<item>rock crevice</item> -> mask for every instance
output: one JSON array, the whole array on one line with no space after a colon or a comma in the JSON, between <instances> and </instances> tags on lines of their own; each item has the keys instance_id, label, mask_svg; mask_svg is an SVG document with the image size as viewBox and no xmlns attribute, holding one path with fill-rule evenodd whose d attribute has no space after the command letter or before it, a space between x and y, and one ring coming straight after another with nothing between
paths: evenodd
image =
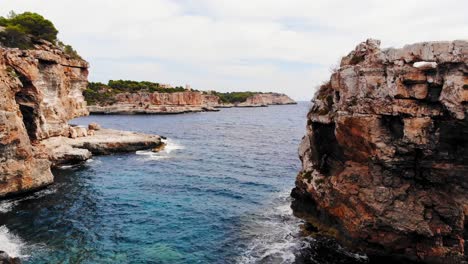
<instances>
[{"instance_id":1,"label":"rock crevice","mask_svg":"<svg viewBox=\"0 0 468 264\"><path fill-rule=\"evenodd\" d=\"M67 121L76 117L87 115L88 111L82 92L87 88L88 64L85 60L72 59L59 48L45 41L40 41L34 49L28 50L5 48L0 47L0 198L36 190L50 184L54 181L50 166L86 159L92 155L87 148L98 152L97 147L104 155L112 152L133 151L137 149L152 148L162 144L159 136L143 135L105 130L96 132L96 135L90 135L88 130L70 126ZM55 146L53 142L62 142Z\"/></svg>"}]
</instances>

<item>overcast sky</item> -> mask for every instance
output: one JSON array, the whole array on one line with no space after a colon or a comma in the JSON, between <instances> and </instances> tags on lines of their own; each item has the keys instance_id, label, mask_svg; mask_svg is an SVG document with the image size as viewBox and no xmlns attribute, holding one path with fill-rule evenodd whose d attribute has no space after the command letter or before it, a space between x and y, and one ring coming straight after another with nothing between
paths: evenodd
<instances>
[{"instance_id":1,"label":"overcast sky","mask_svg":"<svg viewBox=\"0 0 468 264\"><path fill-rule=\"evenodd\" d=\"M250 90L283 92L298 100L310 100L317 85L329 78L330 69L360 42L370 37L380 39L383 47L400 47L405 44L429 40L468 39L468 0L366 0L362 1L338 0L108 0L0 0L0 10L5 16L10 9L17 12L30 11L37 12L52 20L60 32L58 37L66 43L70 44L87 60L91 63L90 80L106 82L110 79L122 79L143 80L180 85L190 84L193 88L203 90L234 91Z\"/></svg>"}]
</instances>

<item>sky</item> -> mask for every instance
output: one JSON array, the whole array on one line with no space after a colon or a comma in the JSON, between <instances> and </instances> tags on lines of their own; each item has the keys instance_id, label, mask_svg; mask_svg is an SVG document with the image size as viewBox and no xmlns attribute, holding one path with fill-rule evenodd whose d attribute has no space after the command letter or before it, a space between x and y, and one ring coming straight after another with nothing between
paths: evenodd
<instances>
[{"instance_id":1,"label":"sky","mask_svg":"<svg viewBox=\"0 0 468 264\"><path fill-rule=\"evenodd\" d=\"M329 78L331 70L339 64L340 58L350 52L359 43L369 38L381 39L383 47L401 47L406 44L425 41L468 39L468 1L458 0L303 0L77 0L0 0L0 15L7 15L10 10L17 12L31 11L39 13L52 21L59 30L59 38L64 42L73 46L83 58L90 62L90 81L106 82L110 79L144 80L183 86L188 83L195 89L225 91L269 91L285 93L297 100L310 100L318 86Z\"/></svg>"}]
</instances>

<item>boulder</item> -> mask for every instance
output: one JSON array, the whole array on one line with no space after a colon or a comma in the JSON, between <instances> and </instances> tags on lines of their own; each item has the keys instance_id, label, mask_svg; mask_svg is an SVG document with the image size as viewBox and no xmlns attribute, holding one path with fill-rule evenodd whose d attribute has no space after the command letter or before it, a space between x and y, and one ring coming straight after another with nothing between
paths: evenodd
<instances>
[{"instance_id":1,"label":"boulder","mask_svg":"<svg viewBox=\"0 0 468 264\"><path fill-rule=\"evenodd\" d=\"M96 130L96 131L101 129L101 127L98 123L92 122L94 123L90 123L88 126L88 129L91 130Z\"/></svg>"}]
</instances>

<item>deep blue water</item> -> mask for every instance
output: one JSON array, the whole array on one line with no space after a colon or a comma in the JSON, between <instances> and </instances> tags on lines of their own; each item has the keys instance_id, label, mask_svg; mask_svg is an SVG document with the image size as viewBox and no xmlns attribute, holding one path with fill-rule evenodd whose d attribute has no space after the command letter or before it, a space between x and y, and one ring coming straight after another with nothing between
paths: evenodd
<instances>
[{"instance_id":1,"label":"deep blue water","mask_svg":"<svg viewBox=\"0 0 468 264\"><path fill-rule=\"evenodd\" d=\"M24 256L25 263L288 263L294 260L293 252L298 246L295 238L299 221L291 215L289 197L300 163L297 153L298 144L305 131L306 114L310 103L301 103L297 105L277 106L262 108L241 108L223 109L219 112L150 116L93 116L72 120L71 123L86 125L91 122L99 122L103 127L164 135L168 138L168 148L161 153L141 152L121 155L99 156L79 168L67 168L54 171L56 183L48 189L27 197L0 203L0 241L8 249Z\"/></svg>"}]
</instances>

